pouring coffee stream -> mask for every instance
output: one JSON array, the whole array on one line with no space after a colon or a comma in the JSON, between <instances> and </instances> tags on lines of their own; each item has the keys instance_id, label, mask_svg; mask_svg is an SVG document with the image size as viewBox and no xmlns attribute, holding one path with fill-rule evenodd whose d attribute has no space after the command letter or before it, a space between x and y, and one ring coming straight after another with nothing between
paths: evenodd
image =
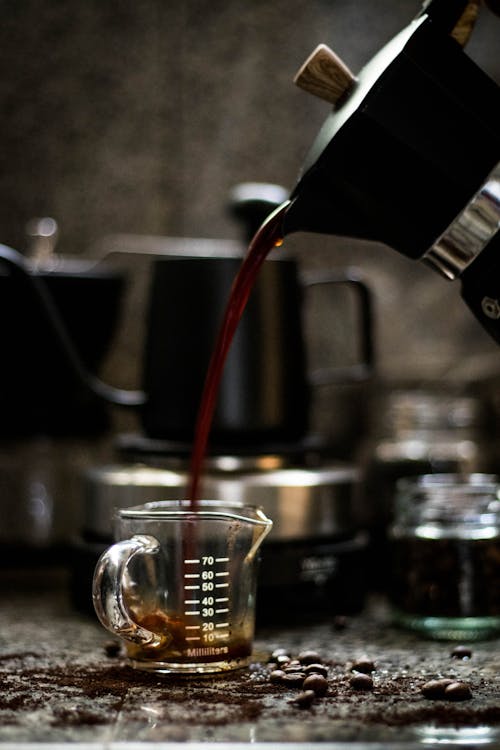
<instances>
[{"instance_id":1,"label":"pouring coffee stream","mask_svg":"<svg viewBox=\"0 0 500 750\"><path fill-rule=\"evenodd\" d=\"M190 484L188 490L188 498L194 506L199 499L200 481L203 462L206 453L209 434L216 403L217 395L224 365L231 343L262 264L271 251L282 243L282 219L290 203L286 201L272 213L257 232L250 245L246 256L235 279L209 366L198 413L191 463Z\"/></svg>"}]
</instances>

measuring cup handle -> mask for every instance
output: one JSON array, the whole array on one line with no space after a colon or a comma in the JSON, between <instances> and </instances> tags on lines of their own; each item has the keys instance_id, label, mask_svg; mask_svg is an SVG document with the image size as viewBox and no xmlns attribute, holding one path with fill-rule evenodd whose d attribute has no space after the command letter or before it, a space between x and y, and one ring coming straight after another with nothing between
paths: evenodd
<instances>
[{"instance_id":1,"label":"measuring cup handle","mask_svg":"<svg viewBox=\"0 0 500 750\"><path fill-rule=\"evenodd\" d=\"M145 535L136 535L131 538L119 542L113 545L102 554L97 563L94 574L92 593L94 607L97 615L103 626L112 633L124 639L138 644L156 646L160 644L161 640L160 636L144 628L135 622L126 604L124 595L123 584L124 579L127 574L127 566L136 554L152 554L158 552L160 545L156 537Z\"/></svg>"},{"instance_id":2,"label":"measuring cup handle","mask_svg":"<svg viewBox=\"0 0 500 750\"><path fill-rule=\"evenodd\" d=\"M315 385L324 385L335 383L364 380L373 373L375 365L373 319L373 297L370 289L360 276L357 270L353 268L348 268L337 271L327 272L313 272L302 275L302 283L305 288L323 285L338 285L343 284L351 286L356 295L359 311L359 325L360 355L359 362L353 365L322 368L311 373L310 378Z\"/></svg>"}]
</instances>

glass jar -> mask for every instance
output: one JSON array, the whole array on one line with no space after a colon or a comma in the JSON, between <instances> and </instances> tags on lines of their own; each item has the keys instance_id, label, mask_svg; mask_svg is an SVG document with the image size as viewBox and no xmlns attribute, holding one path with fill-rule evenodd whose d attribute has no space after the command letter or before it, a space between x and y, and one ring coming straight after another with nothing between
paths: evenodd
<instances>
[{"instance_id":1,"label":"glass jar","mask_svg":"<svg viewBox=\"0 0 500 750\"><path fill-rule=\"evenodd\" d=\"M397 485L394 521L390 529L392 564L390 596L396 621L400 624L434 638L452 640L477 640L492 636L500 630L500 486L498 477L484 474L450 475L426 475L416 478L400 480Z\"/></svg>"},{"instance_id":2,"label":"glass jar","mask_svg":"<svg viewBox=\"0 0 500 750\"><path fill-rule=\"evenodd\" d=\"M477 398L450 393L438 386L433 390L399 388L378 394L371 407L371 428L360 458L363 469L361 488L361 517L371 536L371 562L368 574L370 587L377 591L386 592L387 573L390 568L390 549L387 529L394 520L394 506L397 482L401 479L431 474L463 474L497 472L486 461L485 446L489 444L485 434L483 405Z\"/></svg>"},{"instance_id":3,"label":"glass jar","mask_svg":"<svg viewBox=\"0 0 500 750\"><path fill-rule=\"evenodd\" d=\"M366 502L376 524L387 525L393 518L393 505L396 483L399 479L431 474L464 474L490 471L485 456L485 446L490 438L485 435L484 414L482 403L474 397L451 395L444 391L394 389L378 396L372 405L370 438L366 445L363 460L366 466Z\"/></svg>"}]
</instances>

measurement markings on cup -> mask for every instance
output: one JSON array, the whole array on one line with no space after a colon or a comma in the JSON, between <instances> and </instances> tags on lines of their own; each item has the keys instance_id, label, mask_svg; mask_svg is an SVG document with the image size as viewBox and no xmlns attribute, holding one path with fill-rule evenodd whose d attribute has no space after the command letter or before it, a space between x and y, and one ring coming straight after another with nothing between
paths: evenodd
<instances>
[{"instance_id":1,"label":"measurement markings on cup","mask_svg":"<svg viewBox=\"0 0 500 750\"><path fill-rule=\"evenodd\" d=\"M200 624L185 625L186 635L186 641L209 644L218 641L227 640L229 636L230 622L228 618L230 611L229 582L220 580L229 578L229 571L222 567L229 563L229 557L216 557L208 555L197 558L184 560L184 564L189 569L184 574L185 605L184 613L185 617L196 617L200 619ZM216 589L226 589L227 591L220 591L218 596L214 595Z\"/></svg>"}]
</instances>

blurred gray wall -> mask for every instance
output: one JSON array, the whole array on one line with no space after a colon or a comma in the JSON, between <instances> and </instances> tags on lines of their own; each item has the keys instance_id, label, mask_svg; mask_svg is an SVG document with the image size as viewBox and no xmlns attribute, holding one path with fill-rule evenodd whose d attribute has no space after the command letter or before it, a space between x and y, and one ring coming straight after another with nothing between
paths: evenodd
<instances>
[{"instance_id":1,"label":"blurred gray wall","mask_svg":"<svg viewBox=\"0 0 500 750\"><path fill-rule=\"evenodd\" d=\"M229 189L240 181L274 182L292 188L302 160L330 107L295 88L291 81L298 67L317 44L324 41L342 57L354 72L417 12L419 5L415 0L181 0L63 0L5 0L0 3L0 101L2 112L0 127L0 241L23 250L25 222L32 216L49 215L59 220L62 253L83 253L109 235L126 234L239 239L240 231L225 209ZM375 294L377 346L381 373L390 378L478 377L498 368L498 349L480 329L459 299L459 289L384 247L342 239L298 235L289 239L286 252L298 254L305 269L357 265L366 276ZM105 375L130 386L140 374L144 287L128 300L122 329ZM494 78L500 82L499 20L484 9L467 50ZM331 344L335 313L329 313L325 302L308 327L316 349ZM142 273L140 259L124 259L133 280ZM339 337L351 335L340 326Z\"/></svg>"}]
</instances>

